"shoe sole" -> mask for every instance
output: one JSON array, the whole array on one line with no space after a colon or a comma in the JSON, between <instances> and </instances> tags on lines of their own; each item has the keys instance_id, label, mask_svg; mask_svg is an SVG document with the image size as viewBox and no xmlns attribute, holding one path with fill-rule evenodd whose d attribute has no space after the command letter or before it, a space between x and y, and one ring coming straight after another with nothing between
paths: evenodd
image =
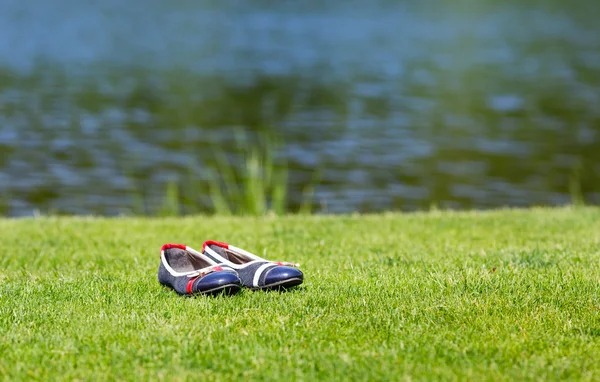
<instances>
[{"instance_id":1,"label":"shoe sole","mask_svg":"<svg viewBox=\"0 0 600 382\"><path fill-rule=\"evenodd\" d=\"M250 288L253 290L267 290L286 289L302 284L303 280L304 279L298 278L292 278L280 282L268 285L262 286L264 287L256 287Z\"/></svg>"},{"instance_id":2,"label":"shoe sole","mask_svg":"<svg viewBox=\"0 0 600 382\"><path fill-rule=\"evenodd\" d=\"M240 285L234 284L229 284L227 285L219 286L219 287L208 290L203 291L192 294L189 296L198 295L211 295L211 296L220 294L227 295L232 295L240 291L241 287Z\"/></svg>"}]
</instances>

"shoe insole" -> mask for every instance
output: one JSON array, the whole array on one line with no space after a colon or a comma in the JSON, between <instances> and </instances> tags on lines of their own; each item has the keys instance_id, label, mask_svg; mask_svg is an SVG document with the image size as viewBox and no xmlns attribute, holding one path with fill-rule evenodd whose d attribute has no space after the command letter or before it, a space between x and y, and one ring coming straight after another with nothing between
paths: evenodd
<instances>
[{"instance_id":1,"label":"shoe insole","mask_svg":"<svg viewBox=\"0 0 600 382\"><path fill-rule=\"evenodd\" d=\"M212 265L203 259L196 256L184 250L177 248L170 248L165 251L165 257L168 263L175 271L180 272L189 272L207 267Z\"/></svg>"}]
</instances>

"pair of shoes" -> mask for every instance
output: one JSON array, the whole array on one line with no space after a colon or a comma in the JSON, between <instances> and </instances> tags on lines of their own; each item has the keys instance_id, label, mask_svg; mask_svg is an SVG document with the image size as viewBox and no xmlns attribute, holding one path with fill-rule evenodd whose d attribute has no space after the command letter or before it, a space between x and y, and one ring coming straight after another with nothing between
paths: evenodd
<instances>
[{"instance_id":1,"label":"pair of shoes","mask_svg":"<svg viewBox=\"0 0 600 382\"><path fill-rule=\"evenodd\" d=\"M218 241L207 241L203 244L201 252L182 244L165 244L161 249L161 259L158 272L158 279L161 284L171 288L181 295L187 295L204 294L209 295L222 294L235 294L244 286L253 290L264 289L287 289L303 283L303 273L298 269L296 264L285 262L275 262L264 259L242 249Z\"/></svg>"}]
</instances>

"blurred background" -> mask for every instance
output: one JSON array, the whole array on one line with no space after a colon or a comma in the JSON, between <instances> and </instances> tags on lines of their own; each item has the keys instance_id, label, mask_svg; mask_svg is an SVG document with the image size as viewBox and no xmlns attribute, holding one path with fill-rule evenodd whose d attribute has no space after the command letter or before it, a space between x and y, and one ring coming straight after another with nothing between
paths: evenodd
<instances>
[{"instance_id":1,"label":"blurred background","mask_svg":"<svg viewBox=\"0 0 600 382\"><path fill-rule=\"evenodd\" d=\"M460 209L600 203L600 3L596 0L551 1L439 0L224 1L0 0L0 216L27 216L37 214L168 215L197 214L332 213Z\"/></svg>"}]
</instances>

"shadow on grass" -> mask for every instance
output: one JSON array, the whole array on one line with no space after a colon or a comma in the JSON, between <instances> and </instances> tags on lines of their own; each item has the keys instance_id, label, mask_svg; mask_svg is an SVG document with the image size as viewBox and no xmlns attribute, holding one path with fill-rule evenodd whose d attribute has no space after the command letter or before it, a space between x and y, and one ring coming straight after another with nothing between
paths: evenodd
<instances>
[{"instance_id":1,"label":"shadow on grass","mask_svg":"<svg viewBox=\"0 0 600 382\"><path fill-rule=\"evenodd\" d=\"M303 285L297 285L299 286L289 287L279 287L271 288L248 290L254 293L262 292L264 293L287 294L303 293L306 289L307 288Z\"/></svg>"}]
</instances>

